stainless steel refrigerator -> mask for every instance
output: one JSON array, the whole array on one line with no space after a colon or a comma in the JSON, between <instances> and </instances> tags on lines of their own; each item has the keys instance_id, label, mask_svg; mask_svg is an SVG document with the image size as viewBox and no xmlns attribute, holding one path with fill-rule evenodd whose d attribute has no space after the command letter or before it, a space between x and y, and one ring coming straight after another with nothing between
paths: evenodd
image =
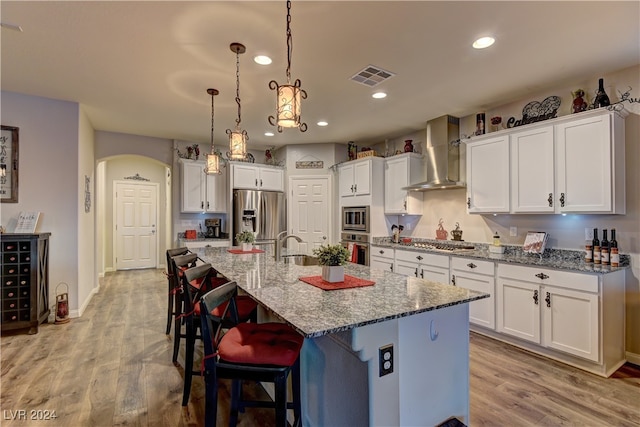
<instances>
[{"instance_id":1,"label":"stainless steel refrigerator","mask_svg":"<svg viewBox=\"0 0 640 427\"><path fill-rule=\"evenodd\" d=\"M246 230L250 230L256 234L256 244L274 244L278 234L286 229L286 214L285 199L284 192L250 190L243 190L235 189L233 193L233 245L239 245L235 239L235 235L240 232Z\"/></svg>"}]
</instances>

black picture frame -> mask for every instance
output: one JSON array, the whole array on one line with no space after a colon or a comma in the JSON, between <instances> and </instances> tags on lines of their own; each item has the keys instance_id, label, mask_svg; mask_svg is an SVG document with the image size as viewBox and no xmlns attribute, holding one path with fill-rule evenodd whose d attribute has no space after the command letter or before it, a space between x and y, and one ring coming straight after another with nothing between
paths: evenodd
<instances>
[{"instance_id":1,"label":"black picture frame","mask_svg":"<svg viewBox=\"0 0 640 427\"><path fill-rule=\"evenodd\" d=\"M0 148L0 203L18 203L18 183L19 161L18 153L19 145L19 127L1 125Z\"/></svg>"}]
</instances>

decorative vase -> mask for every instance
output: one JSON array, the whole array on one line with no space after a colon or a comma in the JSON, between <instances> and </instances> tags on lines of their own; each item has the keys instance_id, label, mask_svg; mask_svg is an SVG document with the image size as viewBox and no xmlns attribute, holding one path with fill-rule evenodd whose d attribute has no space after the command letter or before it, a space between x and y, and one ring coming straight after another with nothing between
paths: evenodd
<instances>
[{"instance_id":1,"label":"decorative vase","mask_svg":"<svg viewBox=\"0 0 640 427\"><path fill-rule=\"evenodd\" d=\"M331 283L340 282L344 282L344 266L322 266L322 279L326 281Z\"/></svg>"},{"instance_id":2,"label":"decorative vase","mask_svg":"<svg viewBox=\"0 0 640 427\"><path fill-rule=\"evenodd\" d=\"M251 243L244 243L243 241L242 246L242 251L245 252L249 252L253 250L253 244Z\"/></svg>"},{"instance_id":3,"label":"decorative vase","mask_svg":"<svg viewBox=\"0 0 640 427\"><path fill-rule=\"evenodd\" d=\"M412 144L412 140L405 140L404 151L405 152L413 152L414 150L414 148Z\"/></svg>"}]
</instances>

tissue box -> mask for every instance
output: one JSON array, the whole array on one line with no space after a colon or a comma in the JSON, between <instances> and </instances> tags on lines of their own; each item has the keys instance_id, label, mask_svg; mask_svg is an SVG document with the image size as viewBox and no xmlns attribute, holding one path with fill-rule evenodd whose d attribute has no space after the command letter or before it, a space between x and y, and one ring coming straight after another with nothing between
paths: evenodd
<instances>
[{"instance_id":1,"label":"tissue box","mask_svg":"<svg viewBox=\"0 0 640 427\"><path fill-rule=\"evenodd\" d=\"M501 246L489 245L489 251L490 253L499 254L503 254L504 252L504 246Z\"/></svg>"}]
</instances>

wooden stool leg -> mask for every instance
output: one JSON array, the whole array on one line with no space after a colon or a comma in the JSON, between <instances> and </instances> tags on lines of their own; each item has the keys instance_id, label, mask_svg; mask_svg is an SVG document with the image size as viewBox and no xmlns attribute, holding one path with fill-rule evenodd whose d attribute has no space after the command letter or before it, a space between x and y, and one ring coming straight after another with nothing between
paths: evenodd
<instances>
[{"instance_id":1,"label":"wooden stool leg","mask_svg":"<svg viewBox=\"0 0 640 427\"><path fill-rule=\"evenodd\" d=\"M277 377L274 382L275 396L276 426L287 427L287 383L286 379L287 379L286 373L284 373Z\"/></svg>"},{"instance_id":2,"label":"wooden stool leg","mask_svg":"<svg viewBox=\"0 0 640 427\"><path fill-rule=\"evenodd\" d=\"M218 387L217 379L215 374L208 373L207 371L205 379L205 427L216 427L217 419L217 409Z\"/></svg>"},{"instance_id":3,"label":"wooden stool leg","mask_svg":"<svg viewBox=\"0 0 640 427\"><path fill-rule=\"evenodd\" d=\"M185 359L184 364L184 384L182 405L187 407L189 399L193 374L193 361L194 357L195 335L192 322L188 321L187 320L186 325Z\"/></svg>"},{"instance_id":4,"label":"wooden stool leg","mask_svg":"<svg viewBox=\"0 0 640 427\"><path fill-rule=\"evenodd\" d=\"M233 379L232 383L231 398L231 408L230 413L229 426L236 426L238 421L238 415L241 399L242 401L242 381Z\"/></svg>"},{"instance_id":5,"label":"wooden stool leg","mask_svg":"<svg viewBox=\"0 0 640 427\"><path fill-rule=\"evenodd\" d=\"M169 280L168 293L168 298L167 321L166 330L165 334L168 335L170 334L172 320L174 315L173 310L174 312L174 295L172 291L173 291L171 284L171 279L167 279Z\"/></svg>"},{"instance_id":6,"label":"wooden stool leg","mask_svg":"<svg viewBox=\"0 0 640 427\"><path fill-rule=\"evenodd\" d=\"M294 422L293 427L302 427L301 410L301 384L300 361L299 356L292 368L291 374L292 376L292 398L293 402L294 418Z\"/></svg>"}]
</instances>

